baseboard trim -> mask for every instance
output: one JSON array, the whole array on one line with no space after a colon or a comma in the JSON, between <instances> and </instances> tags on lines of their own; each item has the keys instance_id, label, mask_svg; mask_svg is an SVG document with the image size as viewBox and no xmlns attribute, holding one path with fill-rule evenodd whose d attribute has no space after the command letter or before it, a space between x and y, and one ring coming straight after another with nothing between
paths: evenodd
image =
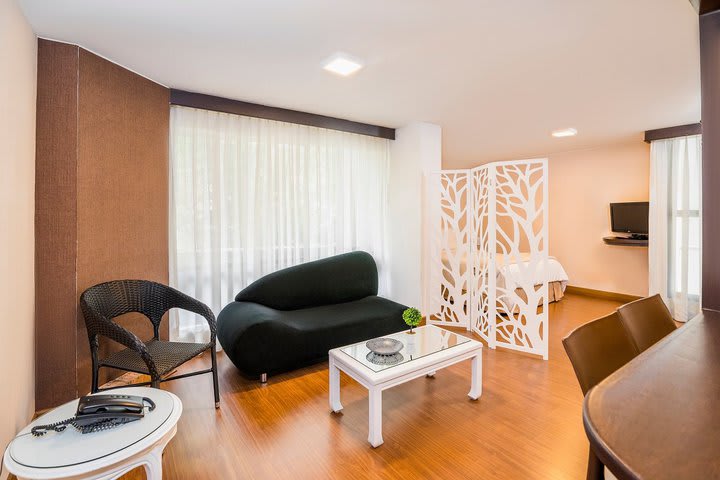
<instances>
[{"instance_id":1,"label":"baseboard trim","mask_svg":"<svg viewBox=\"0 0 720 480\"><path fill-rule=\"evenodd\" d=\"M627 303L643 298L643 297L634 295L598 290L582 287L572 286L568 285L564 293L568 293L605 299L619 301Z\"/></svg>"}]
</instances>

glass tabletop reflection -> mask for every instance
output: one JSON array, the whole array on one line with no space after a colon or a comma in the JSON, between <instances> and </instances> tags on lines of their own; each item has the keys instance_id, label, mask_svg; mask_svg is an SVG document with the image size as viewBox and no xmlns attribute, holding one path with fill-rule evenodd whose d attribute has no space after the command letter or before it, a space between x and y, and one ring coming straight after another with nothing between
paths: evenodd
<instances>
[{"instance_id":1,"label":"glass tabletop reflection","mask_svg":"<svg viewBox=\"0 0 720 480\"><path fill-rule=\"evenodd\" d=\"M380 338L391 338L399 341L404 345L399 353L393 356L379 356L372 353L366 345L368 340L339 348L342 352L373 371L378 372L414 361L418 359L471 341L471 339L433 325L428 325L415 328L412 335L409 330L384 336Z\"/></svg>"}]
</instances>

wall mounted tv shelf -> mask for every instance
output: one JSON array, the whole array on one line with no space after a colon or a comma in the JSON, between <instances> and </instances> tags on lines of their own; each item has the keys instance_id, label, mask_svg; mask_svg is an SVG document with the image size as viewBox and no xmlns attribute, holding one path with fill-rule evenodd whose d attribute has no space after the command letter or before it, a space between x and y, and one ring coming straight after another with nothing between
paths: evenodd
<instances>
[{"instance_id":1,"label":"wall mounted tv shelf","mask_svg":"<svg viewBox=\"0 0 720 480\"><path fill-rule=\"evenodd\" d=\"M646 238L619 237L614 236L604 237L603 242L609 245L622 246L631 246L648 247L648 239Z\"/></svg>"}]
</instances>

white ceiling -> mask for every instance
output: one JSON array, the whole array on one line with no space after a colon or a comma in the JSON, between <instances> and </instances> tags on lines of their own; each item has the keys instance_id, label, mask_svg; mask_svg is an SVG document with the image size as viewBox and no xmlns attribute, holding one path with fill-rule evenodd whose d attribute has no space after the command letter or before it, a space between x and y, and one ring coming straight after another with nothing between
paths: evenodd
<instances>
[{"instance_id":1,"label":"white ceiling","mask_svg":"<svg viewBox=\"0 0 720 480\"><path fill-rule=\"evenodd\" d=\"M76 43L167 86L394 127L420 120L442 125L444 164L454 168L493 160L534 156L638 138L643 130L697 122L700 118L698 16L687 0L255 0L19 0L38 36ZM363 59L367 66L353 77L343 78L322 71L321 62L339 50ZM573 139L553 139L550 130L573 126L581 132Z\"/></svg>"}]
</instances>

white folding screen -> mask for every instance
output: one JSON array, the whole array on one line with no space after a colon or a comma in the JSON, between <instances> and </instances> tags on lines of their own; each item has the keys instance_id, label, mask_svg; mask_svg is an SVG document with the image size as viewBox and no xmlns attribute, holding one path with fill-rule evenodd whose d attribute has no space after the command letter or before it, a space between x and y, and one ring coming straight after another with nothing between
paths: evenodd
<instances>
[{"instance_id":1,"label":"white folding screen","mask_svg":"<svg viewBox=\"0 0 720 480\"><path fill-rule=\"evenodd\" d=\"M494 163L494 174L496 248L495 265L498 272L496 291L497 314L495 318L496 345L530 353L541 354L546 360L548 349L547 321L548 287L547 262L548 258L548 209L547 160L535 160Z\"/></svg>"},{"instance_id":2,"label":"white folding screen","mask_svg":"<svg viewBox=\"0 0 720 480\"><path fill-rule=\"evenodd\" d=\"M471 187L469 173L465 171L444 171L433 174L427 181L426 210L432 222L425 223L430 243L429 247L430 263L433 267L427 270L424 292L425 312L433 312L428 318L429 322L469 328L467 320L470 303L469 288L470 272L467 267L468 247L470 240L470 224L468 220L468 207Z\"/></svg>"},{"instance_id":3,"label":"white folding screen","mask_svg":"<svg viewBox=\"0 0 720 480\"><path fill-rule=\"evenodd\" d=\"M429 323L464 327L475 332L493 348L498 346L548 357L548 281L547 270L548 248L548 218L547 159L487 163L471 170L440 171L429 175L426 202L426 230L430 243L425 285L425 311Z\"/></svg>"},{"instance_id":4,"label":"white folding screen","mask_svg":"<svg viewBox=\"0 0 720 480\"><path fill-rule=\"evenodd\" d=\"M472 230L471 240L469 248L473 259L473 275L471 295L471 313L468 321L471 329L483 338L491 348L495 348L496 340L495 328L497 309L494 293L496 291L497 273L494 251L492 247L496 242L496 224L494 220L496 211L496 203L494 169L486 165L470 170L473 188L472 202L468 210L471 216Z\"/></svg>"}]
</instances>

